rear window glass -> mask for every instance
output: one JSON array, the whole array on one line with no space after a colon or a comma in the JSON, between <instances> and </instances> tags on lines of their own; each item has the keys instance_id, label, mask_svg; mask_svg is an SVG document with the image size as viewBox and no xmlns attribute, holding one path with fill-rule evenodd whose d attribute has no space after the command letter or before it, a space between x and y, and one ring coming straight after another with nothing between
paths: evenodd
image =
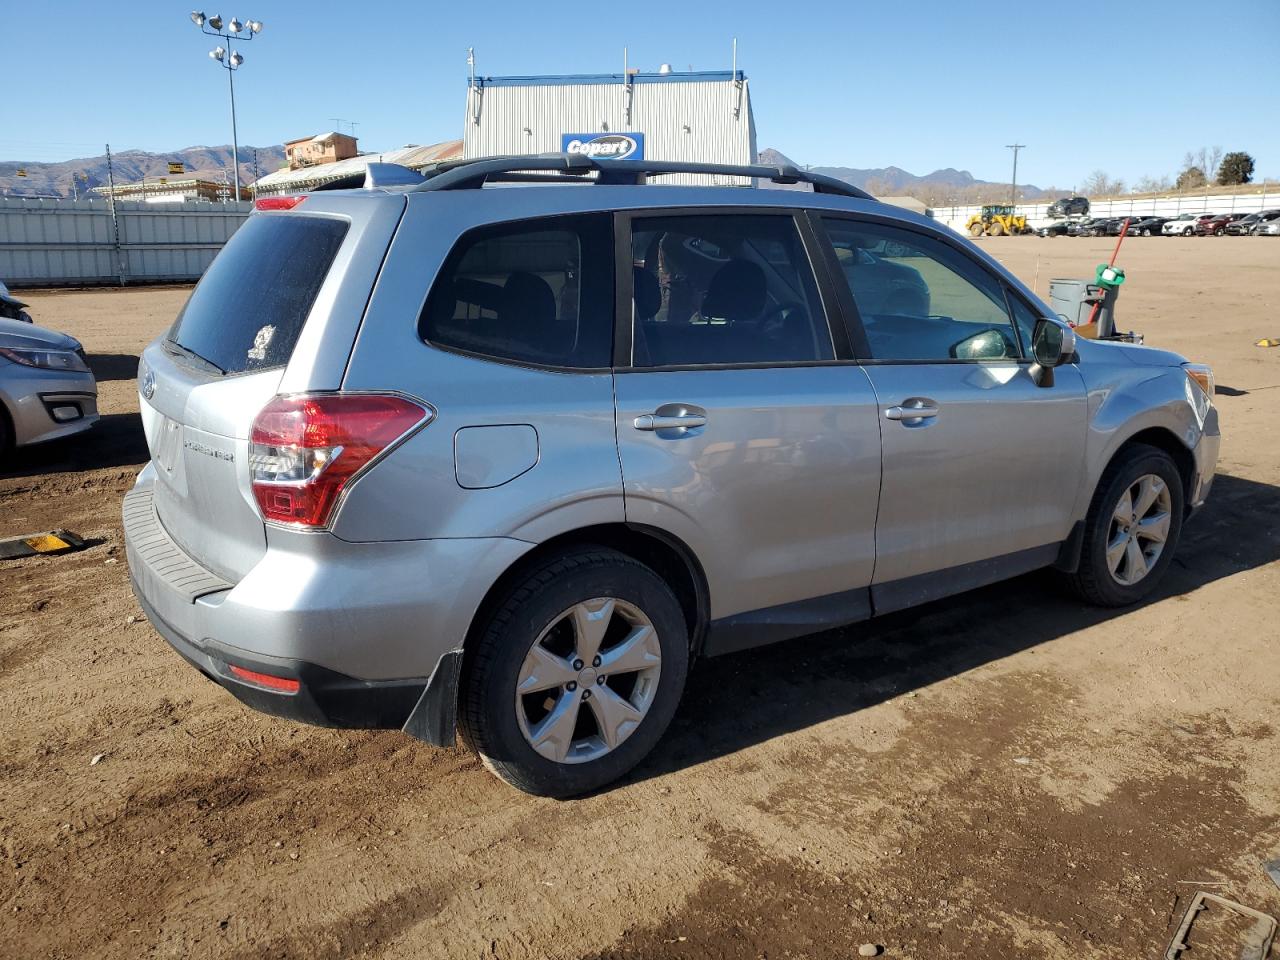
<instances>
[{"instance_id":1,"label":"rear window glass","mask_svg":"<svg viewBox=\"0 0 1280 960\"><path fill-rule=\"evenodd\" d=\"M174 325L169 339L228 374L283 366L288 362L306 319L348 229L347 221L333 218L304 216L253 215L229 240L197 285Z\"/></svg>"},{"instance_id":2,"label":"rear window glass","mask_svg":"<svg viewBox=\"0 0 1280 960\"><path fill-rule=\"evenodd\" d=\"M420 320L420 336L435 345L511 362L563 368L602 368L610 365L614 323L612 237L608 215L585 215L524 221L482 229L462 238L436 280Z\"/></svg>"}]
</instances>

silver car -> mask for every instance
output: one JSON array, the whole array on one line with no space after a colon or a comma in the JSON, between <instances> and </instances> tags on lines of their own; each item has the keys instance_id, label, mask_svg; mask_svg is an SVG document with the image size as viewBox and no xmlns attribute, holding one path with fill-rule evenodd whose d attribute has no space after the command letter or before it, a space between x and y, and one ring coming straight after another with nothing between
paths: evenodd
<instances>
[{"instance_id":1,"label":"silver car","mask_svg":"<svg viewBox=\"0 0 1280 960\"><path fill-rule=\"evenodd\" d=\"M81 344L70 336L12 319L0 318L0 471L8 451L13 448L65 437L88 429L98 420L96 380L87 364Z\"/></svg>"},{"instance_id":2,"label":"silver car","mask_svg":"<svg viewBox=\"0 0 1280 960\"><path fill-rule=\"evenodd\" d=\"M254 708L337 727L395 727L433 744L453 744L457 729L495 773L526 792L566 797L620 778L656 745L676 709L690 661L850 624L1050 565L1089 603L1127 605L1150 593L1170 565L1183 523L1208 495L1220 443L1212 372L1162 349L1077 339L1029 289L965 238L841 183L790 168L718 167L558 156L449 163L423 176L374 164L365 188L265 199L210 267L170 331L145 349L140 370L141 410L152 458L123 504L129 564L138 600L158 631L195 667ZM812 184L813 192L646 184L675 170Z\"/></svg>"}]
</instances>

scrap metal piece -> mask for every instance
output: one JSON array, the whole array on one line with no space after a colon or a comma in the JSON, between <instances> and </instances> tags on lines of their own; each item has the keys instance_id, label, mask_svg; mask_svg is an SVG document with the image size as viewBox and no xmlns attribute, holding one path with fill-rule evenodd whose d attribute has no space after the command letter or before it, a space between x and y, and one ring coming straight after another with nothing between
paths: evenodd
<instances>
[{"instance_id":1,"label":"scrap metal piece","mask_svg":"<svg viewBox=\"0 0 1280 960\"><path fill-rule=\"evenodd\" d=\"M23 535L0 539L0 560L12 559L37 555L62 553L80 549L85 546L84 540L75 534L65 530L59 529L50 531Z\"/></svg>"},{"instance_id":2,"label":"scrap metal piece","mask_svg":"<svg viewBox=\"0 0 1280 960\"><path fill-rule=\"evenodd\" d=\"M1280 888L1280 859L1275 859L1263 862L1263 869L1275 884Z\"/></svg>"},{"instance_id":3,"label":"scrap metal piece","mask_svg":"<svg viewBox=\"0 0 1280 960\"><path fill-rule=\"evenodd\" d=\"M1178 960L1179 955L1191 945L1185 941L1195 920L1209 902L1256 921L1241 945L1240 960L1265 960L1277 927L1277 922L1274 917L1222 897L1203 891L1198 891L1191 902L1179 928L1165 954L1165 960Z\"/></svg>"}]
</instances>

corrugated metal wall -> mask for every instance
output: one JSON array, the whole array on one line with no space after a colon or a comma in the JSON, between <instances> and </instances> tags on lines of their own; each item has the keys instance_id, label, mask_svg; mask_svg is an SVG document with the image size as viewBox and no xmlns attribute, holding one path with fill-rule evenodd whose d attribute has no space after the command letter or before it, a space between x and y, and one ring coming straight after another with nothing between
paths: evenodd
<instances>
[{"instance_id":1,"label":"corrugated metal wall","mask_svg":"<svg viewBox=\"0 0 1280 960\"><path fill-rule=\"evenodd\" d=\"M732 79L635 81L630 122L626 113L626 87L619 77L618 82L558 82L553 84L485 82L469 87L464 138L464 157L559 152L563 133L631 132L645 134L645 159L751 164L756 158L756 137L747 81L743 80L741 90ZM663 178L663 183L744 184L748 181L735 178L681 175Z\"/></svg>"},{"instance_id":2,"label":"corrugated metal wall","mask_svg":"<svg viewBox=\"0 0 1280 960\"><path fill-rule=\"evenodd\" d=\"M77 200L0 198L0 279L13 286L103 284L192 281L200 277L218 251L253 210L250 202L214 204L199 202L152 204L141 202L117 202L118 248L108 202L104 200Z\"/></svg>"}]
</instances>

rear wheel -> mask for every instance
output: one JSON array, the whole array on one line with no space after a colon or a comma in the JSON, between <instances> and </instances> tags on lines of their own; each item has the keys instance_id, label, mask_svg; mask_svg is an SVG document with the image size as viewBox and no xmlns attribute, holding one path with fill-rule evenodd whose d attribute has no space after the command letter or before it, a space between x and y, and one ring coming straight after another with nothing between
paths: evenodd
<instances>
[{"instance_id":1,"label":"rear wheel","mask_svg":"<svg viewBox=\"0 0 1280 960\"><path fill-rule=\"evenodd\" d=\"M1005 232L1003 225L997 222L994 222L987 227L987 234L994 237L1003 235Z\"/></svg>"},{"instance_id":2,"label":"rear wheel","mask_svg":"<svg viewBox=\"0 0 1280 960\"><path fill-rule=\"evenodd\" d=\"M463 736L495 774L526 793L563 798L595 790L621 777L649 753L669 724L681 696L688 665L688 630L678 599L655 571L620 553L600 547L553 558L532 569L496 608L481 636L464 680L459 719Z\"/></svg>"},{"instance_id":3,"label":"rear wheel","mask_svg":"<svg viewBox=\"0 0 1280 960\"><path fill-rule=\"evenodd\" d=\"M1101 606L1124 606L1138 601L1155 588L1171 561L1179 539L1183 515L1184 495L1181 477L1173 460L1165 451L1143 444L1135 444L1121 452L1104 473L1087 514L1080 566L1072 578L1072 586L1084 599Z\"/></svg>"},{"instance_id":4,"label":"rear wheel","mask_svg":"<svg viewBox=\"0 0 1280 960\"><path fill-rule=\"evenodd\" d=\"M980 223L976 223L970 226L969 231L972 237L978 237L982 236L984 232L984 226Z\"/></svg>"}]
</instances>

